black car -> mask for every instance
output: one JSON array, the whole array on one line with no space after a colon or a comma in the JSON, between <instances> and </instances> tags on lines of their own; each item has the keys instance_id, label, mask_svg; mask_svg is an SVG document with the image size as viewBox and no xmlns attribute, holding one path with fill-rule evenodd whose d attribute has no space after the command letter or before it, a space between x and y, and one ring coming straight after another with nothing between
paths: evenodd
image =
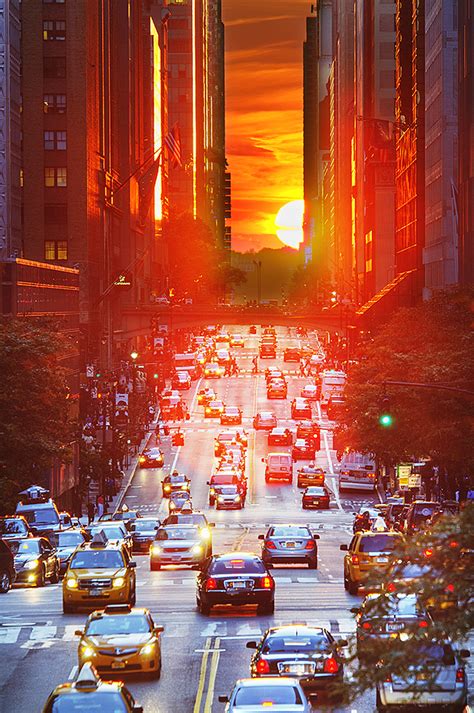
<instances>
[{"instance_id":1,"label":"black car","mask_svg":"<svg viewBox=\"0 0 474 713\"><path fill-rule=\"evenodd\" d=\"M265 535L261 534L257 537L262 541L262 559L266 566L271 567L277 563L288 564L308 564L309 568L316 569L318 565L318 550L316 541L320 536L316 533L312 533L307 525L291 524L281 524L270 527Z\"/></svg>"},{"instance_id":2,"label":"black car","mask_svg":"<svg viewBox=\"0 0 474 713\"><path fill-rule=\"evenodd\" d=\"M275 581L259 556L254 554L237 551L215 556L207 560L197 579L196 601L199 611L205 615L209 614L213 606L220 605L240 606L250 604L257 605L257 614L274 614Z\"/></svg>"},{"instance_id":3,"label":"black car","mask_svg":"<svg viewBox=\"0 0 474 713\"><path fill-rule=\"evenodd\" d=\"M17 539L23 537L27 537L32 534L29 526L25 518L21 516L4 516L0 518L0 538L5 539Z\"/></svg>"},{"instance_id":4,"label":"black car","mask_svg":"<svg viewBox=\"0 0 474 713\"><path fill-rule=\"evenodd\" d=\"M144 552L148 553L151 544L155 538L156 532L160 524L159 520L155 518L147 518L143 517L131 524L129 528L132 538L132 552Z\"/></svg>"},{"instance_id":5,"label":"black car","mask_svg":"<svg viewBox=\"0 0 474 713\"><path fill-rule=\"evenodd\" d=\"M67 568L72 555L78 546L90 538L84 529L69 529L60 532L52 533L48 538L52 546L56 548L57 555L60 563L60 573L63 575Z\"/></svg>"},{"instance_id":6,"label":"black car","mask_svg":"<svg viewBox=\"0 0 474 713\"><path fill-rule=\"evenodd\" d=\"M265 633L260 642L252 641L246 643L247 648L256 650L251 659L250 669L252 677L265 677L286 676L297 678L303 689L312 691L325 689L336 698L343 680L343 658L339 647L348 645L346 640L336 641L328 630L323 628L303 625L291 625L270 628Z\"/></svg>"},{"instance_id":7,"label":"black car","mask_svg":"<svg viewBox=\"0 0 474 713\"><path fill-rule=\"evenodd\" d=\"M35 537L9 541L9 546L13 554L16 572L16 583L21 583L41 587L43 586L48 578L51 583L58 583L60 576L60 565L58 556L48 539L40 537Z\"/></svg>"},{"instance_id":8,"label":"black car","mask_svg":"<svg viewBox=\"0 0 474 713\"><path fill-rule=\"evenodd\" d=\"M302 494L302 509L329 509L330 505L330 494L329 489L325 486L308 486Z\"/></svg>"},{"instance_id":9,"label":"black car","mask_svg":"<svg viewBox=\"0 0 474 713\"><path fill-rule=\"evenodd\" d=\"M0 595L8 592L15 580L16 574L13 554L7 542L1 539L0 540Z\"/></svg>"},{"instance_id":10,"label":"black car","mask_svg":"<svg viewBox=\"0 0 474 713\"><path fill-rule=\"evenodd\" d=\"M439 509L439 503L432 501L414 501L409 507L406 517L406 525L405 525L407 534L411 534L424 529L429 525L433 516Z\"/></svg>"}]
</instances>

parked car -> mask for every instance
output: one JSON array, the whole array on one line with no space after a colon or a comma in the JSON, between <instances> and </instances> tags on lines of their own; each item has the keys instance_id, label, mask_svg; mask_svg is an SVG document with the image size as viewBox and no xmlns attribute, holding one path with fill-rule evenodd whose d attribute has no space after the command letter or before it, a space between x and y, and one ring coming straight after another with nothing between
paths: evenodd
<instances>
[{"instance_id":1,"label":"parked car","mask_svg":"<svg viewBox=\"0 0 474 713\"><path fill-rule=\"evenodd\" d=\"M13 554L7 542L0 538L0 594L4 594L8 592L15 581L16 573Z\"/></svg>"}]
</instances>

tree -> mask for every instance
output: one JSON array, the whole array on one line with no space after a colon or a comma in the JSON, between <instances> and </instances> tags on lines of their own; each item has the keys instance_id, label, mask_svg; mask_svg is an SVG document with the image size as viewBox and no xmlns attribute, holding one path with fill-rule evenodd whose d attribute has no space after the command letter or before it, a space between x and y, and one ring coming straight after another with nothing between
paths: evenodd
<instances>
[{"instance_id":1,"label":"tree","mask_svg":"<svg viewBox=\"0 0 474 713\"><path fill-rule=\"evenodd\" d=\"M469 472L474 465L474 448L472 410L473 399L469 395L434 389L383 386L389 380L452 386L474 392L474 337L471 308L472 294L455 291L439 293L431 300L412 308L398 311L373 339L363 347L359 365L352 370L346 390L346 411L343 418L341 439L345 445L357 451L373 453L382 464L391 465L415 458L430 457L433 463L453 473ZM388 410L391 417L385 428L379 421L381 414Z\"/></svg>"},{"instance_id":2,"label":"tree","mask_svg":"<svg viewBox=\"0 0 474 713\"><path fill-rule=\"evenodd\" d=\"M19 491L34 483L47 485L47 474L55 457L65 461L68 457L68 445L73 439L73 425L71 421L65 372L58 361L69 349L67 342L59 333L56 324L48 321L4 318L0 322L0 372L2 376L2 388L0 392L0 501L7 512L16 504Z\"/></svg>"},{"instance_id":3,"label":"tree","mask_svg":"<svg viewBox=\"0 0 474 713\"><path fill-rule=\"evenodd\" d=\"M382 594L370 602L370 615L375 618L385 616L393 599L410 595L416 595L422 611L429 612L425 618L426 626L419 627L418 621L403 631L403 635L393 637L389 641L372 638L369 656L361 659L356 667L355 640L350 642L348 659L353 661L351 683L346 685L346 695L353 699L366 690L372 690L376 681L385 681L388 675L408 676L410 665L416 662L425 666L424 675L435 678L437 668L431 668L424 652L434 644L443 648L450 640L458 650L474 625L474 611L472 604L474 593L473 560L472 543L474 539L474 505L468 503L458 516L445 515L429 528L401 541L392 554L391 566L377 571L366 583L368 592L375 589ZM408 563L421 566L423 575L412 580L399 577Z\"/></svg>"}]
</instances>

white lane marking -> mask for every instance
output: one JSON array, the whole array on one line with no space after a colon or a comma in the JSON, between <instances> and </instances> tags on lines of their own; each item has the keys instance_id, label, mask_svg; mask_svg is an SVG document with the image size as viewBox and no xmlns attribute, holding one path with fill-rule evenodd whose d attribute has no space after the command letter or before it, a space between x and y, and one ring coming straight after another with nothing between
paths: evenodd
<instances>
[{"instance_id":1,"label":"white lane marking","mask_svg":"<svg viewBox=\"0 0 474 713\"><path fill-rule=\"evenodd\" d=\"M57 630L57 626L35 626L32 630L30 636L30 640L35 641L46 641L44 640L55 638Z\"/></svg>"},{"instance_id":2,"label":"white lane marking","mask_svg":"<svg viewBox=\"0 0 474 713\"><path fill-rule=\"evenodd\" d=\"M79 637L75 635L75 631L80 629L80 627L76 625L71 625L71 624L65 626L65 632L62 638L65 641L79 641Z\"/></svg>"},{"instance_id":3,"label":"white lane marking","mask_svg":"<svg viewBox=\"0 0 474 713\"><path fill-rule=\"evenodd\" d=\"M327 433L327 429L321 429L328 465L331 476L332 484L332 488L336 501L337 506L340 511L344 512L340 498L333 466L328 442ZM316 403L318 413L318 417L321 421L322 416L320 403L318 400Z\"/></svg>"},{"instance_id":4,"label":"white lane marking","mask_svg":"<svg viewBox=\"0 0 474 713\"><path fill-rule=\"evenodd\" d=\"M70 681L74 680L75 677L78 669L78 665L74 665L71 670L68 676L68 680Z\"/></svg>"},{"instance_id":5,"label":"white lane marking","mask_svg":"<svg viewBox=\"0 0 474 713\"><path fill-rule=\"evenodd\" d=\"M0 628L0 644L15 644L18 638L21 628L22 627L14 627L10 626L7 628Z\"/></svg>"}]
</instances>

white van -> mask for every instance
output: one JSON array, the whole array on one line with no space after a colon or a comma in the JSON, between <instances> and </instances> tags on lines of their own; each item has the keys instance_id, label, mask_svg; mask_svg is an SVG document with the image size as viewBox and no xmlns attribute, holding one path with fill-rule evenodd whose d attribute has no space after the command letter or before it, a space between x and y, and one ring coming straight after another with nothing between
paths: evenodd
<instances>
[{"instance_id":1,"label":"white van","mask_svg":"<svg viewBox=\"0 0 474 713\"><path fill-rule=\"evenodd\" d=\"M272 453L269 453L266 459L262 457L262 462L266 463L265 476L265 482L269 482L271 479L280 480L284 480L290 483L292 482L293 467L293 463L291 454L287 452L276 452Z\"/></svg>"},{"instance_id":2,"label":"white van","mask_svg":"<svg viewBox=\"0 0 474 713\"><path fill-rule=\"evenodd\" d=\"M342 395L344 391L347 376L344 371L330 370L326 370L322 372L321 379L321 393L320 400L322 405L327 405L331 396L336 395Z\"/></svg>"}]
</instances>

